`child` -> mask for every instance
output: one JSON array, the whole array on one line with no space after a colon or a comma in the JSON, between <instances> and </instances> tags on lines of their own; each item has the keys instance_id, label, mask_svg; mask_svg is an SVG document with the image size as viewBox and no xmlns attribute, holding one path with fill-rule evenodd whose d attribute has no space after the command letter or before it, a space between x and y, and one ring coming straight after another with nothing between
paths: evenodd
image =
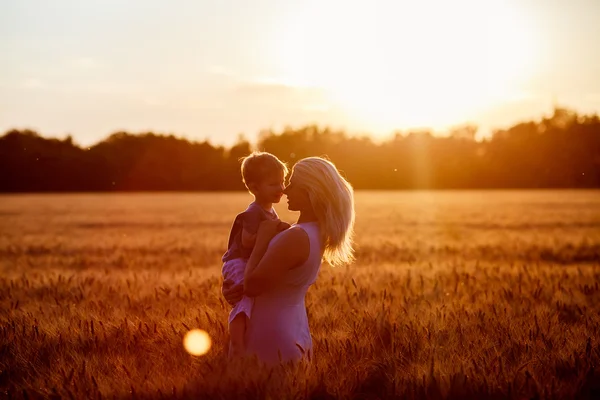
<instances>
[{"instance_id":1,"label":"child","mask_svg":"<svg viewBox=\"0 0 600 400\"><path fill-rule=\"evenodd\" d=\"M254 152L242 160L241 171L243 181L250 193L254 196L254 200L245 211L237 215L234 221L230 232L227 251L222 258L223 264L222 270L223 278L231 280L237 285L243 282L246 264L254 246L259 225L264 220L270 219L278 220L279 218L272 205L279 202L283 194L284 180L288 172L286 165L273 155L265 152ZM232 309L229 316L229 324L231 343L231 356L243 355L246 319L251 317L252 299L245 296ZM289 224L281 222L280 231L289 228Z\"/></svg>"}]
</instances>

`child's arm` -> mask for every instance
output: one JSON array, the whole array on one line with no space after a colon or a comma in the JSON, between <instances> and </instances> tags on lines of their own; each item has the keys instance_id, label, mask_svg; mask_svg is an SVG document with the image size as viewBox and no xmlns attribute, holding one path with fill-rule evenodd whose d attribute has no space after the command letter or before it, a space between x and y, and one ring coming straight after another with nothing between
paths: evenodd
<instances>
[{"instance_id":1,"label":"child's arm","mask_svg":"<svg viewBox=\"0 0 600 400\"><path fill-rule=\"evenodd\" d=\"M251 211L243 214L242 223L241 239L242 245L245 249L250 249L254 247L256 239L259 225L260 227L261 218L260 214Z\"/></svg>"},{"instance_id":2,"label":"child's arm","mask_svg":"<svg viewBox=\"0 0 600 400\"><path fill-rule=\"evenodd\" d=\"M253 248L256 240L257 235L256 233L252 234L247 228L247 223L245 227L243 224L242 230L242 234L241 238L242 246L245 248Z\"/></svg>"}]
</instances>

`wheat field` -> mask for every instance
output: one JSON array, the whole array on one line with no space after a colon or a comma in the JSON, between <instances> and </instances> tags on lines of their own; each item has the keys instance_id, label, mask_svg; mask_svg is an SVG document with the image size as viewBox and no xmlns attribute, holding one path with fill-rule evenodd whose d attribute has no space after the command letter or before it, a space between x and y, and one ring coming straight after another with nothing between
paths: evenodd
<instances>
[{"instance_id":1,"label":"wheat field","mask_svg":"<svg viewBox=\"0 0 600 400\"><path fill-rule=\"evenodd\" d=\"M317 283L309 290L306 301L314 345L312 362L266 370L250 360L227 361L225 349L228 340L226 323L229 307L220 296L220 261L233 217L252 199L245 193L182 193L3 195L0 199L0 398L120 398L417 399L567 399L600 397L600 191L448 191L440 192L357 192L356 263L336 270L323 264ZM196 327L208 331L213 345L205 356L188 355L182 344L185 333ZM292 223L296 215L277 205L281 219Z\"/></svg>"}]
</instances>

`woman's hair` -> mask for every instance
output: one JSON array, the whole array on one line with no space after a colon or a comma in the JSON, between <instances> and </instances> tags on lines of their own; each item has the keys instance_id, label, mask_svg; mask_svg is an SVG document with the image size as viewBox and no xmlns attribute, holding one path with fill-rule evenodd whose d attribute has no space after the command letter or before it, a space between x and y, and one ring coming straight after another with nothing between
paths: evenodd
<instances>
[{"instance_id":1,"label":"woman's hair","mask_svg":"<svg viewBox=\"0 0 600 400\"><path fill-rule=\"evenodd\" d=\"M307 192L314 211L317 217L324 246L324 259L333 266L337 266L349 263L354 259L352 242L355 218L354 203L354 192L351 184L342 177L333 163L320 157L307 157L295 164L292 170L297 185Z\"/></svg>"},{"instance_id":2,"label":"woman's hair","mask_svg":"<svg viewBox=\"0 0 600 400\"><path fill-rule=\"evenodd\" d=\"M282 172L284 177L287 175L288 171L287 165L271 153L263 152L256 152L256 151L241 159L241 173L243 181L247 188L250 183L259 183L270 174Z\"/></svg>"}]
</instances>

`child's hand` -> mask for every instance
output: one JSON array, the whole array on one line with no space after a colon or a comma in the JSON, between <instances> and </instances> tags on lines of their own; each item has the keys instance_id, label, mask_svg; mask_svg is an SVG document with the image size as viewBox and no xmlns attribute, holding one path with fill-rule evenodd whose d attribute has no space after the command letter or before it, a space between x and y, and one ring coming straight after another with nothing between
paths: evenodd
<instances>
[{"instance_id":1,"label":"child's hand","mask_svg":"<svg viewBox=\"0 0 600 400\"><path fill-rule=\"evenodd\" d=\"M278 232L281 232L290 228L291 226L290 224L282 221L280 221L277 227Z\"/></svg>"},{"instance_id":2,"label":"child's hand","mask_svg":"<svg viewBox=\"0 0 600 400\"><path fill-rule=\"evenodd\" d=\"M243 285L234 285L234 281L228 279L223 282L221 289L221 292L223 296L229 304L233 306L242 299L243 293Z\"/></svg>"}]
</instances>

